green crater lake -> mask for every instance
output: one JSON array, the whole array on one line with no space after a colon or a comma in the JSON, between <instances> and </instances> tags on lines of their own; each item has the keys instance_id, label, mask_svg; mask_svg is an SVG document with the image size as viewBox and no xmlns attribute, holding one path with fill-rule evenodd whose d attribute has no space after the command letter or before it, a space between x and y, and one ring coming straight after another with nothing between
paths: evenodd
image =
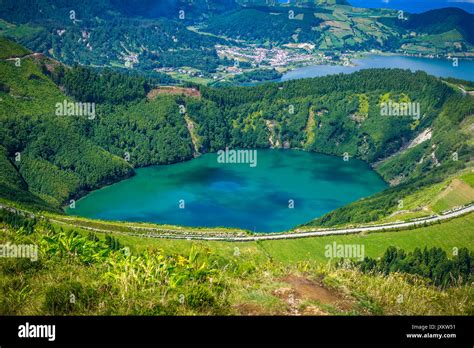
<instances>
[{"instance_id":1,"label":"green crater lake","mask_svg":"<svg viewBox=\"0 0 474 348\"><path fill-rule=\"evenodd\" d=\"M213 227L221 226L242 228L258 232L271 232L284 231L311 220L342 206L385 189L387 185L375 171L365 162L353 159L346 161L338 157L293 150L258 150L257 163L255 167L245 164L217 163L218 154L206 154L190 161L171 165L162 165L138 169L134 177L92 192L76 202L76 209L68 209L69 214L98 219L194 226ZM184 199L184 209L179 206ZM295 208L289 208L292 201Z\"/></svg>"}]
</instances>

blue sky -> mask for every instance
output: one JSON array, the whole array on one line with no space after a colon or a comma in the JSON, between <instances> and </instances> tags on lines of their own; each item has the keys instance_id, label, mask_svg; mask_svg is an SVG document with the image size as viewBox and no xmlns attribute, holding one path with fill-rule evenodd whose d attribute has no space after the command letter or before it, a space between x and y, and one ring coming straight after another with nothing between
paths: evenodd
<instances>
[{"instance_id":1,"label":"blue sky","mask_svg":"<svg viewBox=\"0 0 474 348\"><path fill-rule=\"evenodd\" d=\"M459 7L471 13L474 13L474 0L348 0L351 5L359 7L380 8L390 8L403 10L414 13L423 12L432 9L447 7Z\"/></svg>"}]
</instances>

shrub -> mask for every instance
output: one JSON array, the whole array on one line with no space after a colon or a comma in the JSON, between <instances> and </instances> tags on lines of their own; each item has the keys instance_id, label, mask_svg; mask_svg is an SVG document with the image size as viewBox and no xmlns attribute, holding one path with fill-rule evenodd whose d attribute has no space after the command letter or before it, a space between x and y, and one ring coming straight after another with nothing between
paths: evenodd
<instances>
[{"instance_id":1,"label":"shrub","mask_svg":"<svg viewBox=\"0 0 474 348\"><path fill-rule=\"evenodd\" d=\"M210 309L216 307L216 303L217 301L214 295L211 291L208 286L202 285L198 285L191 288L191 290L187 293L186 298L186 302L190 308L195 309Z\"/></svg>"},{"instance_id":2,"label":"shrub","mask_svg":"<svg viewBox=\"0 0 474 348\"><path fill-rule=\"evenodd\" d=\"M43 309L48 315L65 315L74 313L76 314L85 312L94 308L98 302L98 294L92 287L83 287L79 282L64 282L57 286L49 287L46 292Z\"/></svg>"}]
</instances>

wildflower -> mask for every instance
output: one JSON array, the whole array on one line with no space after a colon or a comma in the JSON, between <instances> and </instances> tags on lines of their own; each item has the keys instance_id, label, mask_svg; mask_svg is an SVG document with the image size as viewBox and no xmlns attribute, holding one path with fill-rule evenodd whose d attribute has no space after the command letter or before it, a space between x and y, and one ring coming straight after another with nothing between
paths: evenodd
<instances>
[{"instance_id":1,"label":"wildflower","mask_svg":"<svg viewBox=\"0 0 474 348\"><path fill-rule=\"evenodd\" d=\"M180 255L178 256L178 260L177 262L179 266L183 266L186 265L187 261L187 259Z\"/></svg>"}]
</instances>

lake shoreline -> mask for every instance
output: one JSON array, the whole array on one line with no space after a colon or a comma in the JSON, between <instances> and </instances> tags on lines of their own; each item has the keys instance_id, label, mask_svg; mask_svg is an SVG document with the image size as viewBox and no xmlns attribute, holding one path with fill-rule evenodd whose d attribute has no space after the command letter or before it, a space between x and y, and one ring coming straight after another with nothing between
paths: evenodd
<instances>
[{"instance_id":1,"label":"lake shoreline","mask_svg":"<svg viewBox=\"0 0 474 348\"><path fill-rule=\"evenodd\" d=\"M399 68L414 71L420 70L425 72L438 78L456 78L470 81L474 81L474 59L465 58L459 59L457 67L453 66L450 59L443 57L433 57L394 53L390 52L363 52L348 65L338 64L333 64L305 65L298 67L291 68L285 72L281 79L274 81L268 81L255 84L274 82L282 82L304 78L312 78L338 74L350 74L361 70L377 68L389 68L394 69ZM468 66L463 68L463 64Z\"/></svg>"},{"instance_id":2,"label":"lake shoreline","mask_svg":"<svg viewBox=\"0 0 474 348\"><path fill-rule=\"evenodd\" d=\"M132 181L123 180L90 192L94 196L86 195L77 201L75 209L66 209L65 214L93 219L164 224L195 228L199 226L203 228L235 228L257 232L278 232L285 231L318 218L333 210L364 197L368 197L389 188L388 184L367 162L360 159L342 163L343 159L339 156L297 149L278 149L264 148L259 156L258 167L252 167L247 164L240 164L229 166L216 161L216 153L209 153L192 161L177 162L179 166L163 165L155 165L137 168L137 176ZM186 210L180 211L177 204L182 200L186 202ZM294 199L297 210L287 210ZM268 171L272 171L272 179L268 180ZM252 209L247 205L252 201ZM368 175L360 175L366 171Z\"/></svg>"},{"instance_id":3,"label":"lake shoreline","mask_svg":"<svg viewBox=\"0 0 474 348\"><path fill-rule=\"evenodd\" d=\"M212 152L202 153L198 156L192 157L188 159L167 164L152 164L144 166L136 167L132 167L132 174L118 178L115 180L109 180L104 183L99 185L95 188L90 190L82 189L75 193L64 202L61 205L61 209L67 216L66 209L70 204L70 200L75 200L75 204L91 193L98 191L102 189L119 183L125 180L133 178L136 174L136 170L158 166L169 166L189 162L198 158L203 155L210 154L217 154L217 150L216 152ZM309 151L302 148L279 148L270 147L259 149L262 150L279 150L284 151L289 150L300 151L308 153L330 156L337 157L336 155L313 151ZM386 184L390 185L377 171L374 165L379 162L371 163L357 157L356 159L368 164L380 177ZM250 150L260 150L258 149L247 149ZM378 162L385 160L386 159L382 159Z\"/></svg>"}]
</instances>

